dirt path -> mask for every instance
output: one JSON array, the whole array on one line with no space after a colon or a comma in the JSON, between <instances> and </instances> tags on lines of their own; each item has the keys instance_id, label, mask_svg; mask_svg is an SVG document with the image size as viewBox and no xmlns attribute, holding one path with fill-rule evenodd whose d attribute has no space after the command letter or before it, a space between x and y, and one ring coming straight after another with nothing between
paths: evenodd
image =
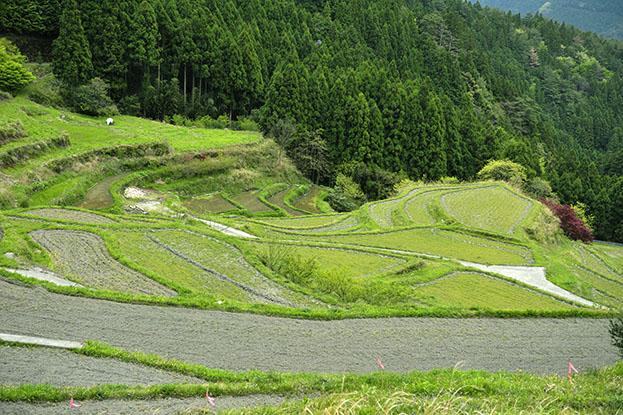
<instances>
[{"instance_id":1,"label":"dirt path","mask_svg":"<svg viewBox=\"0 0 623 415\"><path fill-rule=\"evenodd\" d=\"M80 355L69 351L39 347L14 347L0 346L0 384L10 385L23 384L50 384L58 386L91 386L103 384L145 385L158 384L187 383L204 384L203 380L187 376L167 372L153 368L122 362L118 360L97 358Z\"/></svg>"},{"instance_id":2,"label":"dirt path","mask_svg":"<svg viewBox=\"0 0 623 415\"><path fill-rule=\"evenodd\" d=\"M589 319L455 319L409 318L367 319L336 321L308 321L243 314L115 303L50 293L40 288L21 287L0 280L0 332L4 332L78 341L93 339L104 341L119 347L153 353L219 368L239 371L252 369L281 371L352 372L367 372L375 370L374 356L380 355L389 371L425 370L442 367L452 367L459 363L461 367L488 370L523 370L536 373L564 373L567 359L571 357L580 370L612 364L617 360L616 350L610 343L607 320Z\"/></svg>"},{"instance_id":3,"label":"dirt path","mask_svg":"<svg viewBox=\"0 0 623 415\"><path fill-rule=\"evenodd\" d=\"M81 407L70 411L68 402L47 404L39 404L0 402L0 413L7 415L49 415L70 414L93 415L153 415L186 414L199 409L210 409L205 399L195 398L187 399L160 399L139 401L133 400L80 401ZM254 395L241 397L216 397L216 411L231 409L259 406L276 406L283 402L284 398L277 396L269 396Z\"/></svg>"},{"instance_id":4,"label":"dirt path","mask_svg":"<svg viewBox=\"0 0 623 415\"><path fill-rule=\"evenodd\" d=\"M113 183L125 175L117 175L115 176L109 177L94 186L88 190L83 201L78 206L85 209L105 209L113 206L114 202L113 198L110 192L110 188Z\"/></svg>"}]
</instances>

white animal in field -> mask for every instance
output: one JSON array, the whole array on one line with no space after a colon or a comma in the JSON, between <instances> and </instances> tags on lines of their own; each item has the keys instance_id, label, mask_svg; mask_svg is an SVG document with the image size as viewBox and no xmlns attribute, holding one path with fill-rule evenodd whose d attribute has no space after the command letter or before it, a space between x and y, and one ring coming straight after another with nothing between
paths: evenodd
<instances>
[{"instance_id":1,"label":"white animal in field","mask_svg":"<svg viewBox=\"0 0 623 415\"><path fill-rule=\"evenodd\" d=\"M114 122L113 118L107 118L106 122L107 126L113 125L114 123Z\"/></svg>"}]
</instances>

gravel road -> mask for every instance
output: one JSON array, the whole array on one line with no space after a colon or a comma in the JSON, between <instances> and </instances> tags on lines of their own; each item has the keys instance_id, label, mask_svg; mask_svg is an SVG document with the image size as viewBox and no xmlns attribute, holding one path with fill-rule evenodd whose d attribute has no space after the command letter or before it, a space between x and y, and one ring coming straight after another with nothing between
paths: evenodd
<instances>
[{"instance_id":1,"label":"gravel road","mask_svg":"<svg viewBox=\"0 0 623 415\"><path fill-rule=\"evenodd\" d=\"M82 406L78 409L69 410L69 402L45 404L39 404L0 402L0 413L4 415L53 415L70 414L93 415L153 415L186 414L198 409L208 408L206 399L196 398L190 399L162 399L138 401L113 400L97 401L83 401L78 403ZM281 404L284 398L276 396L268 396L254 395L242 397L222 397L216 398L216 411L223 410L267 405L274 406Z\"/></svg>"},{"instance_id":2,"label":"gravel road","mask_svg":"<svg viewBox=\"0 0 623 415\"><path fill-rule=\"evenodd\" d=\"M187 383L206 383L201 379L175 374L144 366L127 363L112 359L103 359L85 356L68 351L55 349L35 347L18 347L0 346L0 384L52 384L58 386L91 386L103 384L149 385L154 384Z\"/></svg>"},{"instance_id":3,"label":"gravel road","mask_svg":"<svg viewBox=\"0 0 623 415\"><path fill-rule=\"evenodd\" d=\"M387 369L394 371L424 370L456 366L494 371L519 369L535 373L565 373L567 358L572 358L579 370L613 364L617 358L616 350L610 343L607 320L587 319L450 319L416 318L365 319L337 321L310 321L211 311L126 304L53 294L39 287L32 288L15 285L0 279L0 332L79 341L96 339L129 349L153 353L219 368L239 371L251 369L282 371L343 372L367 372L375 370L375 356L381 356Z\"/></svg>"}]
</instances>

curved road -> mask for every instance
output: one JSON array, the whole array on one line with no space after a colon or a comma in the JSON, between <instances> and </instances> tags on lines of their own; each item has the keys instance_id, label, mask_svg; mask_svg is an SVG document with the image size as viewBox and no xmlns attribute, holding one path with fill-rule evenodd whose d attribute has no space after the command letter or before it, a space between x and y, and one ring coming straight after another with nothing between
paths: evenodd
<instances>
[{"instance_id":1,"label":"curved road","mask_svg":"<svg viewBox=\"0 0 623 415\"><path fill-rule=\"evenodd\" d=\"M617 358L616 350L610 343L606 320L581 319L466 319L402 318L331 321L310 321L211 311L126 304L53 294L39 287L24 287L0 279L0 332L79 341L96 339L121 347L202 364L212 367L239 371L253 369L281 371L344 372L366 372L376 370L375 356L380 356L387 370L406 371L455 366L495 371L519 369L536 373L565 373L567 358L572 358L579 370L613 364Z\"/></svg>"}]
</instances>

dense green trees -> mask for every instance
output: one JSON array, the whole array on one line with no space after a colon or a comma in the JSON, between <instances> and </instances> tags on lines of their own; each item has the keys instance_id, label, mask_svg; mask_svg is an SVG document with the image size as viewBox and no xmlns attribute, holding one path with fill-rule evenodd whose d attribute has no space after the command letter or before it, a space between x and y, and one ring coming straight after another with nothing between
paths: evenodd
<instances>
[{"instance_id":1,"label":"dense green trees","mask_svg":"<svg viewBox=\"0 0 623 415\"><path fill-rule=\"evenodd\" d=\"M332 185L337 174L349 175L370 198L384 193L381 188L401 175L430 180L449 175L471 180L490 159L507 159L525 166L528 181L546 192L535 178L548 179L564 204L586 203L590 214L596 217L597 237L622 238L620 210L620 154L623 144L623 45L537 16L522 17L491 10L459 0L321 0L303 2L292 0L80 0L65 0L58 28L41 16L41 6L49 8L53 1L7 0L9 9L36 15L30 28L7 24L0 12L0 24L10 32L59 33L55 45L55 72L67 85L82 84L96 76L109 83L111 96L122 111L162 119L179 113L195 119L204 115L253 116L267 133L280 122L295 125L296 137L287 151L304 165L310 165L309 151L320 151L327 162L306 171L316 180Z\"/></svg>"}]
</instances>

